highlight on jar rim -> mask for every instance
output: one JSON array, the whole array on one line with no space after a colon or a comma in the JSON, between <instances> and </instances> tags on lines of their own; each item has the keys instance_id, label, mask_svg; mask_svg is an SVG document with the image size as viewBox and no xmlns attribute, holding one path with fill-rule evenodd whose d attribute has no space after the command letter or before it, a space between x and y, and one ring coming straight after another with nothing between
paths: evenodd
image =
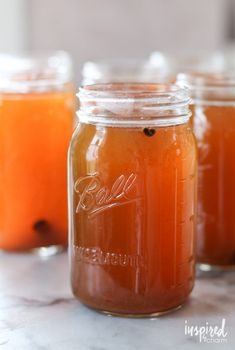
<instances>
[{"instance_id":1,"label":"highlight on jar rim","mask_svg":"<svg viewBox=\"0 0 235 350\"><path fill-rule=\"evenodd\" d=\"M108 84L103 84L87 85L80 87L78 95L80 103L80 108L77 114L80 121L99 122L108 123L112 125L136 126L149 124L154 125L166 124L166 122L175 124L177 117L179 122L183 122L190 117L190 112L188 108L190 101L189 93L187 88L183 88L175 84L125 83L112 83Z\"/></svg>"},{"instance_id":2,"label":"highlight on jar rim","mask_svg":"<svg viewBox=\"0 0 235 350\"><path fill-rule=\"evenodd\" d=\"M231 71L211 72L195 72L195 71L184 73L179 73L177 76L177 85L188 88L190 90L190 94L193 99L200 100L207 100L211 103L223 102L228 104L233 102L235 98L235 70Z\"/></svg>"},{"instance_id":3,"label":"highlight on jar rim","mask_svg":"<svg viewBox=\"0 0 235 350\"><path fill-rule=\"evenodd\" d=\"M163 83L170 82L172 78L171 70L165 69L164 65L158 66L152 63L147 59L143 60L139 60L134 58L127 58L125 59L116 59L93 61L89 61L85 62L82 68L82 85L86 85L93 84L114 82L119 83L125 82L134 83L156 83L154 82Z\"/></svg>"},{"instance_id":4,"label":"highlight on jar rim","mask_svg":"<svg viewBox=\"0 0 235 350\"><path fill-rule=\"evenodd\" d=\"M73 78L73 74L72 61L69 54L64 51L55 51L50 52L42 51L43 52L24 53L18 54L4 53L0 53L0 92L13 92L26 93L32 91L45 91L52 88L57 89L62 88L64 84L71 82Z\"/></svg>"}]
</instances>

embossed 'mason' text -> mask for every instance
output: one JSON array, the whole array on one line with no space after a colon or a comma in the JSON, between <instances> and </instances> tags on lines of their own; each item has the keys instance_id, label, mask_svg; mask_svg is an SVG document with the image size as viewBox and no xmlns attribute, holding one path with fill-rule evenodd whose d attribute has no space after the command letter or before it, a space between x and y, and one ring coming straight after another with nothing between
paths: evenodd
<instances>
[{"instance_id":1,"label":"embossed 'mason' text","mask_svg":"<svg viewBox=\"0 0 235 350\"><path fill-rule=\"evenodd\" d=\"M101 248L91 247L88 248L79 246L73 246L73 254L77 262L78 261L92 264L103 265L108 265L117 266L138 268L144 266L144 258L140 255L136 254L138 255L123 254L111 252L105 252L100 249Z\"/></svg>"},{"instance_id":2,"label":"embossed 'mason' text","mask_svg":"<svg viewBox=\"0 0 235 350\"><path fill-rule=\"evenodd\" d=\"M137 200L141 198L137 198L135 193L133 190L136 184L137 175L133 173L126 175L121 175L114 181L113 185L109 188L103 184L98 174L94 174L88 175L87 176L78 178L74 185L74 189L78 196L78 203L76 207L76 213L82 210L87 212L89 216L93 215L100 212L113 207L118 206L137 201Z\"/></svg>"}]
</instances>

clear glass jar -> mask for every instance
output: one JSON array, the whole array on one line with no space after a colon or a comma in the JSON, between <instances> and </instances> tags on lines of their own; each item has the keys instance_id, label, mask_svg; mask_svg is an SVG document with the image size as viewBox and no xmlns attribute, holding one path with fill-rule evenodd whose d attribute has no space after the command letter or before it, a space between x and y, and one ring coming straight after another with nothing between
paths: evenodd
<instances>
[{"instance_id":1,"label":"clear glass jar","mask_svg":"<svg viewBox=\"0 0 235 350\"><path fill-rule=\"evenodd\" d=\"M235 164L233 160L235 147L235 75L232 73L219 73L215 74L195 73L190 73L186 74L180 74L178 78L179 83L190 88L193 101L192 105L193 119L193 128L198 142L199 156L199 180L197 238L197 258L199 263L199 267L203 270L210 270L214 268L224 269L230 267L235 266L235 218L234 214L235 200L235 187L234 183L235 171Z\"/></svg>"},{"instance_id":2,"label":"clear glass jar","mask_svg":"<svg viewBox=\"0 0 235 350\"><path fill-rule=\"evenodd\" d=\"M85 85L101 83L116 83L120 82L139 83L163 83L170 82L171 77L168 72L162 69L164 67L157 67L149 62L144 60L124 59L118 59L114 60L106 60L94 62L89 61L84 64L82 71L82 84Z\"/></svg>"},{"instance_id":3,"label":"clear glass jar","mask_svg":"<svg viewBox=\"0 0 235 350\"><path fill-rule=\"evenodd\" d=\"M0 61L0 250L17 251L36 250L43 255L53 253L67 245L67 177L66 170L68 145L74 128L74 113L75 105L74 90L71 78L71 60L65 52L57 52L33 55L18 55L0 54Z\"/></svg>"},{"instance_id":4,"label":"clear glass jar","mask_svg":"<svg viewBox=\"0 0 235 350\"><path fill-rule=\"evenodd\" d=\"M160 70L166 73L165 75L171 76L171 80L175 81L178 73L196 71L202 71L207 72L216 71L220 71L224 69L225 63L224 55L220 51L210 52L194 52L186 51L188 52L169 53L165 53L158 51L156 51L150 54L149 61L150 65L156 67L156 70Z\"/></svg>"},{"instance_id":5,"label":"clear glass jar","mask_svg":"<svg viewBox=\"0 0 235 350\"><path fill-rule=\"evenodd\" d=\"M189 100L187 91L174 85L136 84L121 84L101 84L82 87L78 95L80 99L79 124L72 138L69 154L69 193L70 255L72 290L75 296L85 304L95 309L112 314L139 316L158 315L177 308L184 303L193 287L194 281L194 237L196 174L196 150L195 139L189 124L190 113L188 108Z\"/></svg>"}]
</instances>

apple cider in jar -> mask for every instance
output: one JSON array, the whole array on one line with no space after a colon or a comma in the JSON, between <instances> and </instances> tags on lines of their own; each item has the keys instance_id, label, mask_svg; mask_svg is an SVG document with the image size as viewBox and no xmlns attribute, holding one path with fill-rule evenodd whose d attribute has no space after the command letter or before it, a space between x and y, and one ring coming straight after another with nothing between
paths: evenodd
<instances>
[{"instance_id":1,"label":"apple cider in jar","mask_svg":"<svg viewBox=\"0 0 235 350\"><path fill-rule=\"evenodd\" d=\"M71 281L74 295L85 304L94 309L113 314L138 316L157 315L176 309L186 301L193 287L195 258L194 252L195 200L197 178L196 173L197 165L195 140L189 123L190 113L188 107L189 99L187 91L175 85L135 84L121 84L103 84L87 86L80 88L79 96L80 100L79 123L71 142L69 154L69 208Z\"/></svg>"},{"instance_id":2,"label":"apple cider in jar","mask_svg":"<svg viewBox=\"0 0 235 350\"><path fill-rule=\"evenodd\" d=\"M0 55L0 250L17 251L36 250L44 255L54 253L67 245L67 151L74 125L74 92L71 80L71 64L70 59L65 52L57 52L49 55L25 56Z\"/></svg>"},{"instance_id":3,"label":"apple cider in jar","mask_svg":"<svg viewBox=\"0 0 235 350\"><path fill-rule=\"evenodd\" d=\"M197 73L180 74L178 78L179 83L188 86L192 94L193 127L198 144L199 158L199 173L198 182L199 186L198 201L197 246L197 256L199 267L203 270L235 268L235 186L234 182L235 174L235 164L234 160L235 152L235 76L230 73L207 74Z\"/></svg>"}]
</instances>

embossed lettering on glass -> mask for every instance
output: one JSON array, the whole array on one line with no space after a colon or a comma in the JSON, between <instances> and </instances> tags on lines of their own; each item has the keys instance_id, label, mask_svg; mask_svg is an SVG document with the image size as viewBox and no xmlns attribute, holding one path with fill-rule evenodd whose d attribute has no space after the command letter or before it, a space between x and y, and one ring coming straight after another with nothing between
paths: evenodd
<instances>
[{"instance_id":1,"label":"embossed lettering on glass","mask_svg":"<svg viewBox=\"0 0 235 350\"><path fill-rule=\"evenodd\" d=\"M197 165L195 141L189 122L190 114L188 107L189 99L187 90L174 85L138 84L118 84L93 85L80 88L79 95L80 100L79 123L71 141L69 156L69 217L71 282L74 295L85 304L100 311L114 314L138 316L157 315L176 309L185 302L194 285L194 238L196 178L196 169Z\"/></svg>"}]
</instances>

